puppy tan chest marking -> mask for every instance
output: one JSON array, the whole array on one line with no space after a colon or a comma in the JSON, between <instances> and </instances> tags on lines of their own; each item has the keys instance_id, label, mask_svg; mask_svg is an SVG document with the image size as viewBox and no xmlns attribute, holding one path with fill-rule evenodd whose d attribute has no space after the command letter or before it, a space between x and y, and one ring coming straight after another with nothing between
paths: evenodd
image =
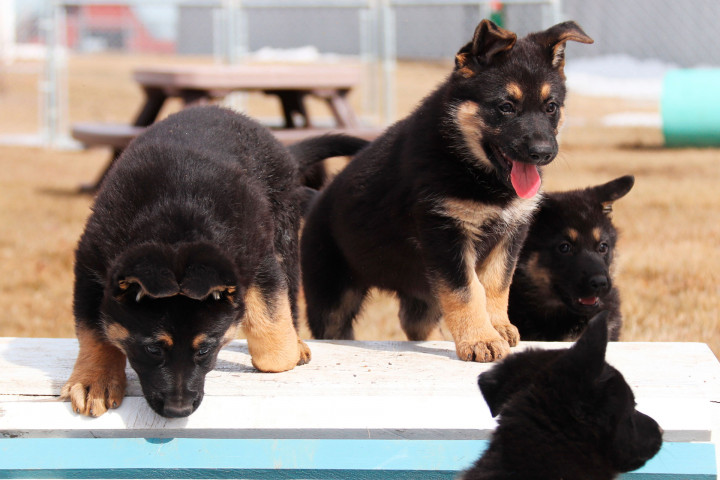
<instances>
[{"instance_id":1,"label":"puppy tan chest marking","mask_svg":"<svg viewBox=\"0 0 720 480\"><path fill-rule=\"evenodd\" d=\"M483 227L491 223L497 223L494 229L499 229L498 233L511 236L518 232L520 226L529 223L541 197L537 195L530 199L517 198L504 208L493 205L488 205L477 201L451 198L446 198L441 201L436 209L438 213L453 219L468 233L476 240L480 240L485 234Z\"/></svg>"},{"instance_id":2,"label":"puppy tan chest marking","mask_svg":"<svg viewBox=\"0 0 720 480\"><path fill-rule=\"evenodd\" d=\"M441 202L437 211L443 215L455 220L465 232L475 239L481 238L483 234L482 228L485 224L498 218L501 213L501 209L499 207L487 205L476 201L452 198L446 198Z\"/></svg>"}]
</instances>

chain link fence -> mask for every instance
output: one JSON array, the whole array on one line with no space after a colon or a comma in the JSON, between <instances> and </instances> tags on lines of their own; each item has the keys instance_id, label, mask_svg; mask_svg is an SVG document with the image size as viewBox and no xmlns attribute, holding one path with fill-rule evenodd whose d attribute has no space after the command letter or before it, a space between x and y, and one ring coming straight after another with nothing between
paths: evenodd
<instances>
[{"instance_id":1,"label":"chain link fence","mask_svg":"<svg viewBox=\"0 0 720 480\"><path fill-rule=\"evenodd\" d=\"M366 113L385 119L393 119L392 98L395 60L451 61L459 46L469 39L480 17L489 17L521 35L550 25L564 19L575 19L596 42L591 48L568 45L573 59L622 54L639 59L652 59L682 67L720 65L720 50L715 46L716 26L720 18L720 3L716 0L605 0L597 3L584 0L489 0L482 2L439 0L199 0L184 1L150 0L144 2L75 0L53 2L38 0L0 0L0 105L22 101L28 105L27 115L35 115L45 140L61 135L67 128L64 70L68 51L73 56L102 52L133 55L150 53L154 54L208 56L217 61L237 61L263 48L287 49L310 45L321 54L350 55L369 65ZM0 123L0 134L16 133L13 122Z\"/></svg>"},{"instance_id":2,"label":"chain link fence","mask_svg":"<svg viewBox=\"0 0 720 480\"><path fill-rule=\"evenodd\" d=\"M668 0L605 0L601 1L563 0L563 10L565 17L577 20L595 40L593 47L588 49L577 49L572 55L591 57L622 54L643 60L657 60L681 67L720 66L720 49L717 45L718 24L720 20L720 0L684 0L679 2Z\"/></svg>"}]
</instances>

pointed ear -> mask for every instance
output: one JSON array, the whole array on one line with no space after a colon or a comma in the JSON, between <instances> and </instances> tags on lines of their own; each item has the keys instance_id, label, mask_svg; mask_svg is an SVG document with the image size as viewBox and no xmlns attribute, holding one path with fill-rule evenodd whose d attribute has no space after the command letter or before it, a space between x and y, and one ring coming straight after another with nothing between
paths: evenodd
<instances>
[{"instance_id":1,"label":"pointed ear","mask_svg":"<svg viewBox=\"0 0 720 480\"><path fill-rule=\"evenodd\" d=\"M238 281L232 265L232 261L210 244L198 243L183 246L178 254L184 261L184 267L180 284L180 294L196 300L204 300L211 296L217 301L224 297L234 304L238 288Z\"/></svg>"},{"instance_id":2,"label":"pointed ear","mask_svg":"<svg viewBox=\"0 0 720 480\"><path fill-rule=\"evenodd\" d=\"M472 41L465 45L457 54L455 60L456 65L455 70L467 78L476 74L479 67L488 65L497 54L510 50L514 45L517 39L516 34L507 30L501 28L489 20L485 19L480 22L475 31Z\"/></svg>"},{"instance_id":3,"label":"pointed ear","mask_svg":"<svg viewBox=\"0 0 720 480\"><path fill-rule=\"evenodd\" d=\"M547 49L551 62L553 67L562 70L565 63L565 49L567 41L574 41L587 44L591 44L595 41L587 35L578 24L572 21L567 21L556 25L544 31L532 35L535 41Z\"/></svg>"},{"instance_id":4,"label":"pointed ear","mask_svg":"<svg viewBox=\"0 0 720 480\"><path fill-rule=\"evenodd\" d=\"M607 319L609 315L609 311L603 311L596 315L591 319L582 335L572 347L568 351L565 358L573 367L582 371L581 379L593 380L600 376L605 366L605 361L606 349L608 341L608 328Z\"/></svg>"},{"instance_id":5,"label":"pointed ear","mask_svg":"<svg viewBox=\"0 0 720 480\"><path fill-rule=\"evenodd\" d=\"M172 253L171 248L157 245L142 245L131 248L118 258L110 269L113 295L119 300L132 294L135 301L139 301L145 296L153 298L164 298L176 295L180 290L173 270Z\"/></svg>"},{"instance_id":6,"label":"pointed ear","mask_svg":"<svg viewBox=\"0 0 720 480\"><path fill-rule=\"evenodd\" d=\"M620 177L605 184L599 185L591 188L591 190L602 206L604 213L609 214L612 212L612 204L617 200L623 197L631 190L634 185L634 176L630 175L625 175L627 176Z\"/></svg>"}]
</instances>

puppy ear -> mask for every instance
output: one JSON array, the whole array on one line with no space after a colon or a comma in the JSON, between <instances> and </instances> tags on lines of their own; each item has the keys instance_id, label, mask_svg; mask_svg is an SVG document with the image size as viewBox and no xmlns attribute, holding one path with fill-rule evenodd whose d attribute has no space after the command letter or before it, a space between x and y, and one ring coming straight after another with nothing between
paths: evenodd
<instances>
[{"instance_id":1,"label":"puppy ear","mask_svg":"<svg viewBox=\"0 0 720 480\"><path fill-rule=\"evenodd\" d=\"M465 45L457 54L455 59L456 69L462 76L467 78L476 74L479 67L488 65L497 54L510 50L514 45L517 39L516 34L498 26L490 20L485 19L480 22L475 31L472 41Z\"/></svg>"},{"instance_id":2,"label":"puppy ear","mask_svg":"<svg viewBox=\"0 0 720 480\"><path fill-rule=\"evenodd\" d=\"M140 245L130 249L118 258L110 270L113 295L119 300L131 293L134 294L134 300L139 302L145 296L153 298L164 298L173 296L179 293L179 287L172 266L172 255L170 247L164 247L156 245Z\"/></svg>"},{"instance_id":3,"label":"puppy ear","mask_svg":"<svg viewBox=\"0 0 720 480\"><path fill-rule=\"evenodd\" d=\"M565 49L567 41L574 41L587 44L591 44L595 41L587 35L578 24L572 21L567 21L556 25L542 32L530 35L537 43L546 48L553 67L562 70L565 63Z\"/></svg>"},{"instance_id":4,"label":"puppy ear","mask_svg":"<svg viewBox=\"0 0 720 480\"><path fill-rule=\"evenodd\" d=\"M497 368L492 369L483 373L478 376L478 385L483 396L490 410L492 416L494 417L499 414L505 399L500 396L502 382Z\"/></svg>"},{"instance_id":5,"label":"puppy ear","mask_svg":"<svg viewBox=\"0 0 720 480\"><path fill-rule=\"evenodd\" d=\"M185 261L180 286L180 294L196 300L204 300L211 296L216 300L220 300L224 296L234 303L238 285L237 277L232 266L232 261L210 244L198 243L182 247L178 255Z\"/></svg>"},{"instance_id":6,"label":"puppy ear","mask_svg":"<svg viewBox=\"0 0 720 480\"><path fill-rule=\"evenodd\" d=\"M612 206L615 201L623 197L631 190L634 185L634 176L629 175L618 178L602 185L599 185L590 189L597 198L602 207L604 213L609 214L612 212Z\"/></svg>"},{"instance_id":7,"label":"puppy ear","mask_svg":"<svg viewBox=\"0 0 720 480\"><path fill-rule=\"evenodd\" d=\"M580 378L592 381L599 377L605 366L605 361L606 349L608 341L608 325L607 320L609 315L609 311L603 311L596 315L591 319L582 335L568 351L566 355L565 359L573 368L582 370L582 374Z\"/></svg>"}]
</instances>

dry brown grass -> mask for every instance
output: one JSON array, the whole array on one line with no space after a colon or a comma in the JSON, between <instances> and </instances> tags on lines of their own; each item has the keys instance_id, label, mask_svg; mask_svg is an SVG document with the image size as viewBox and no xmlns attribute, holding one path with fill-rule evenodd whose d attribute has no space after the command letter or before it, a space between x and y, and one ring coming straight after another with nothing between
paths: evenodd
<instances>
[{"instance_id":1,"label":"dry brown grass","mask_svg":"<svg viewBox=\"0 0 720 480\"><path fill-rule=\"evenodd\" d=\"M568 102L568 124L562 135L562 154L545 172L545 186L549 190L575 188L600 183L630 172L636 176L636 187L615 206L615 221L621 232L618 283L622 292L625 327L622 339L632 341L695 341L707 343L720 356L720 196L718 190L720 175L720 151L715 149L666 150L659 147L661 139L658 131L633 129L610 129L599 126L598 118L603 114L626 110L657 111L656 105L608 99L570 98ZM72 193L79 183L93 179L107 160L107 151L59 151L50 149L1 146L0 155L0 259L3 268L0 283L0 336L73 337L71 306L73 251L88 213L92 199ZM171 60L133 57L96 56L72 59L70 66L70 117L72 121L104 120L125 121L132 118L143 97L130 78L131 68L142 63ZM0 133L18 133L36 130L37 110L36 76L27 68L5 70L0 85ZM448 65L407 63L398 68L398 112L405 114L448 73ZM375 293L358 322L357 335L359 339L404 339L398 325L396 301L383 293ZM277 108L259 95L246 100L251 114L261 116L278 115ZM323 113L322 105L313 104L312 110ZM352 99L359 109L361 101L359 94Z\"/></svg>"}]
</instances>

